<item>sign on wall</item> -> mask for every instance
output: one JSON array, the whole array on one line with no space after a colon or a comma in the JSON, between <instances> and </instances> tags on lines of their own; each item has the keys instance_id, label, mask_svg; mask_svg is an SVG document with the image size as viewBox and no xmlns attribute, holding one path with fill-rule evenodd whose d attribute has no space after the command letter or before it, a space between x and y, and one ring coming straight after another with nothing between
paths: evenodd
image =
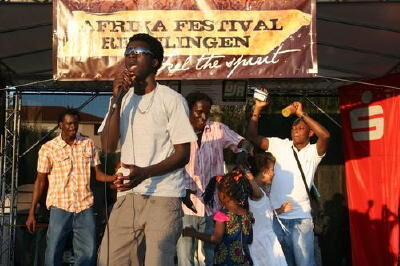
<instances>
[{"instance_id":1,"label":"sign on wall","mask_svg":"<svg viewBox=\"0 0 400 266\"><path fill-rule=\"evenodd\" d=\"M230 79L284 77L300 77L309 76L317 72L315 20L315 0L281 1L227 0L162 0L156 1L54 0L54 23L53 46L55 67L53 78L63 80L105 80L112 79L115 72L124 67L124 50L130 37L137 33L147 33L157 38L163 45L165 52L163 65L158 74L158 79Z\"/></svg>"}]
</instances>

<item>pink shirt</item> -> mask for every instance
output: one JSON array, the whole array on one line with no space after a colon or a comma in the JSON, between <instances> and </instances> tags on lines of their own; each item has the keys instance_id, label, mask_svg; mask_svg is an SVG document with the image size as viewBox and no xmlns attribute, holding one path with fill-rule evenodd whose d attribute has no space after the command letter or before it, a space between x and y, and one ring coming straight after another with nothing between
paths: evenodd
<instances>
[{"instance_id":1,"label":"pink shirt","mask_svg":"<svg viewBox=\"0 0 400 266\"><path fill-rule=\"evenodd\" d=\"M220 211L217 211L214 215L214 220L220 222L224 222L222 223L229 221L230 219L228 215Z\"/></svg>"},{"instance_id":2,"label":"pink shirt","mask_svg":"<svg viewBox=\"0 0 400 266\"><path fill-rule=\"evenodd\" d=\"M235 132L222 123L208 120L204 129L201 141L200 149L196 141L191 142L190 161L185 167L185 183L186 187L197 192L196 195L191 194L191 199L198 213L193 212L184 205L183 205L183 210L186 215L205 216L205 215L210 216L216 211L220 209L220 206L217 193L215 193L214 201L215 201L213 210L204 205L202 195L208 183L213 176L224 174L224 155L223 150L229 148L234 152L238 152L237 146L243 138Z\"/></svg>"}]
</instances>

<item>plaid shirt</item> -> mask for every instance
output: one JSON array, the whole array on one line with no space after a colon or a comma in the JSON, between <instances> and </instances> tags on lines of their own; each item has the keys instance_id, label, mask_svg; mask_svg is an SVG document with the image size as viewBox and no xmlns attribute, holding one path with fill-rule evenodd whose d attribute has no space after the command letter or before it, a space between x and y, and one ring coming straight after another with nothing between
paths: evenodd
<instances>
[{"instance_id":1,"label":"plaid shirt","mask_svg":"<svg viewBox=\"0 0 400 266\"><path fill-rule=\"evenodd\" d=\"M91 139L77 135L75 142L70 146L59 136L41 146L39 153L37 172L48 174L48 179L49 183L46 204L48 209L53 206L69 212L77 213L87 209L93 205L93 194L90 188L91 167L101 164L94 144Z\"/></svg>"},{"instance_id":2,"label":"plaid shirt","mask_svg":"<svg viewBox=\"0 0 400 266\"><path fill-rule=\"evenodd\" d=\"M183 204L182 204L185 215L206 216L212 215L216 211L220 209L219 199L216 192L214 199L214 208L212 209L208 208L203 202L202 195L211 178L217 175L223 175L225 172L224 155L223 150L229 148L234 152L238 152L238 148L237 146L243 138L235 132L222 123L208 120L202 134L201 145L199 149L197 141L191 142L190 161L185 167L185 182L186 187L197 192L195 195L191 194L191 199L198 213L194 213Z\"/></svg>"}]
</instances>

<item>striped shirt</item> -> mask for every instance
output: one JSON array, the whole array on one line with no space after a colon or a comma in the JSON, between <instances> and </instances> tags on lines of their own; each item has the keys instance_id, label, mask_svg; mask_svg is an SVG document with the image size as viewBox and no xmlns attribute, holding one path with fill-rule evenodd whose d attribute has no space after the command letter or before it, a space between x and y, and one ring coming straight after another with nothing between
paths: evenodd
<instances>
[{"instance_id":1,"label":"striped shirt","mask_svg":"<svg viewBox=\"0 0 400 266\"><path fill-rule=\"evenodd\" d=\"M40 173L48 174L48 192L46 202L47 209L53 206L69 212L77 213L87 209L93 205L93 194L90 188L91 167L101 164L94 144L91 139L77 135L73 145L69 145L59 136L49 141L42 146L39 152L37 171Z\"/></svg>"},{"instance_id":2,"label":"striped shirt","mask_svg":"<svg viewBox=\"0 0 400 266\"><path fill-rule=\"evenodd\" d=\"M208 120L204 129L202 136L200 149L197 142L198 141L191 142L190 161L185 167L185 182L186 188L196 191L195 195L191 194L191 199L197 211L197 214L193 212L184 205L182 205L185 215L205 216L205 215L209 216L219 209L220 206L217 193L215 193L214 208L211 209L204 205L202 195L208 183L213 176L224 174L224 155L223 150L229 148L234 152L238 152L238 148L237 146L243 138L235 132L222 123Z\"/></svg>"}]
</instances>

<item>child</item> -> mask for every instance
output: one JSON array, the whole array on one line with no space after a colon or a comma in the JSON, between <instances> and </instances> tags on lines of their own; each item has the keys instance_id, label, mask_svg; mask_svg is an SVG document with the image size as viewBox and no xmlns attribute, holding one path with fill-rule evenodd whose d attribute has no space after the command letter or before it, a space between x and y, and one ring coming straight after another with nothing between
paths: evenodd
<instances>
[{"instance_id":1,"label":"child","mask_svg":"<svg viewBox=\"0 0 400 266\"><path fill-rule=\"evenodd\" d=\"M211 243L216 244L214 259L214 265L252 265L252 262L248 246L252 240L252 224L254 220L251 213L249 211L248 198L251 192L251 187L249 182L241 172L236 170L223 176L217 176L212 178L205 191L204 196L204 200L205 204L212 206L214 197L215 187L217 187L219 200L222 206L221 210L216 212L214 216L215 224L214 229L214 233L211 235L197 232L194 228L185 227L183 231L183 236L193 237Z\"/></svg>"},{"instance_id":2,"label":"child","mask_svg":"<svg viewBox=\"0 0 400 266\"><path fill-rule=\"evenodd\" d=\"M255 223L253 228L254 232L253 242L250 246L250 253L255 266L257 265L270 266L285 266L287 265L284 254L276 235L273 230L273 216L279 214L290 211L293 208L290 201L285 201L279 209L273 210L269 198L266 192L268 187L272 182L274 174L275 157L270 152L267 152L255 155L252 170L255 176L250 172L246 172L246 176L252 184L256 183L258 188L253 186L253 191L249 201L250 210L254 215L255 219Z\"/></svg>"}]
</instances>

